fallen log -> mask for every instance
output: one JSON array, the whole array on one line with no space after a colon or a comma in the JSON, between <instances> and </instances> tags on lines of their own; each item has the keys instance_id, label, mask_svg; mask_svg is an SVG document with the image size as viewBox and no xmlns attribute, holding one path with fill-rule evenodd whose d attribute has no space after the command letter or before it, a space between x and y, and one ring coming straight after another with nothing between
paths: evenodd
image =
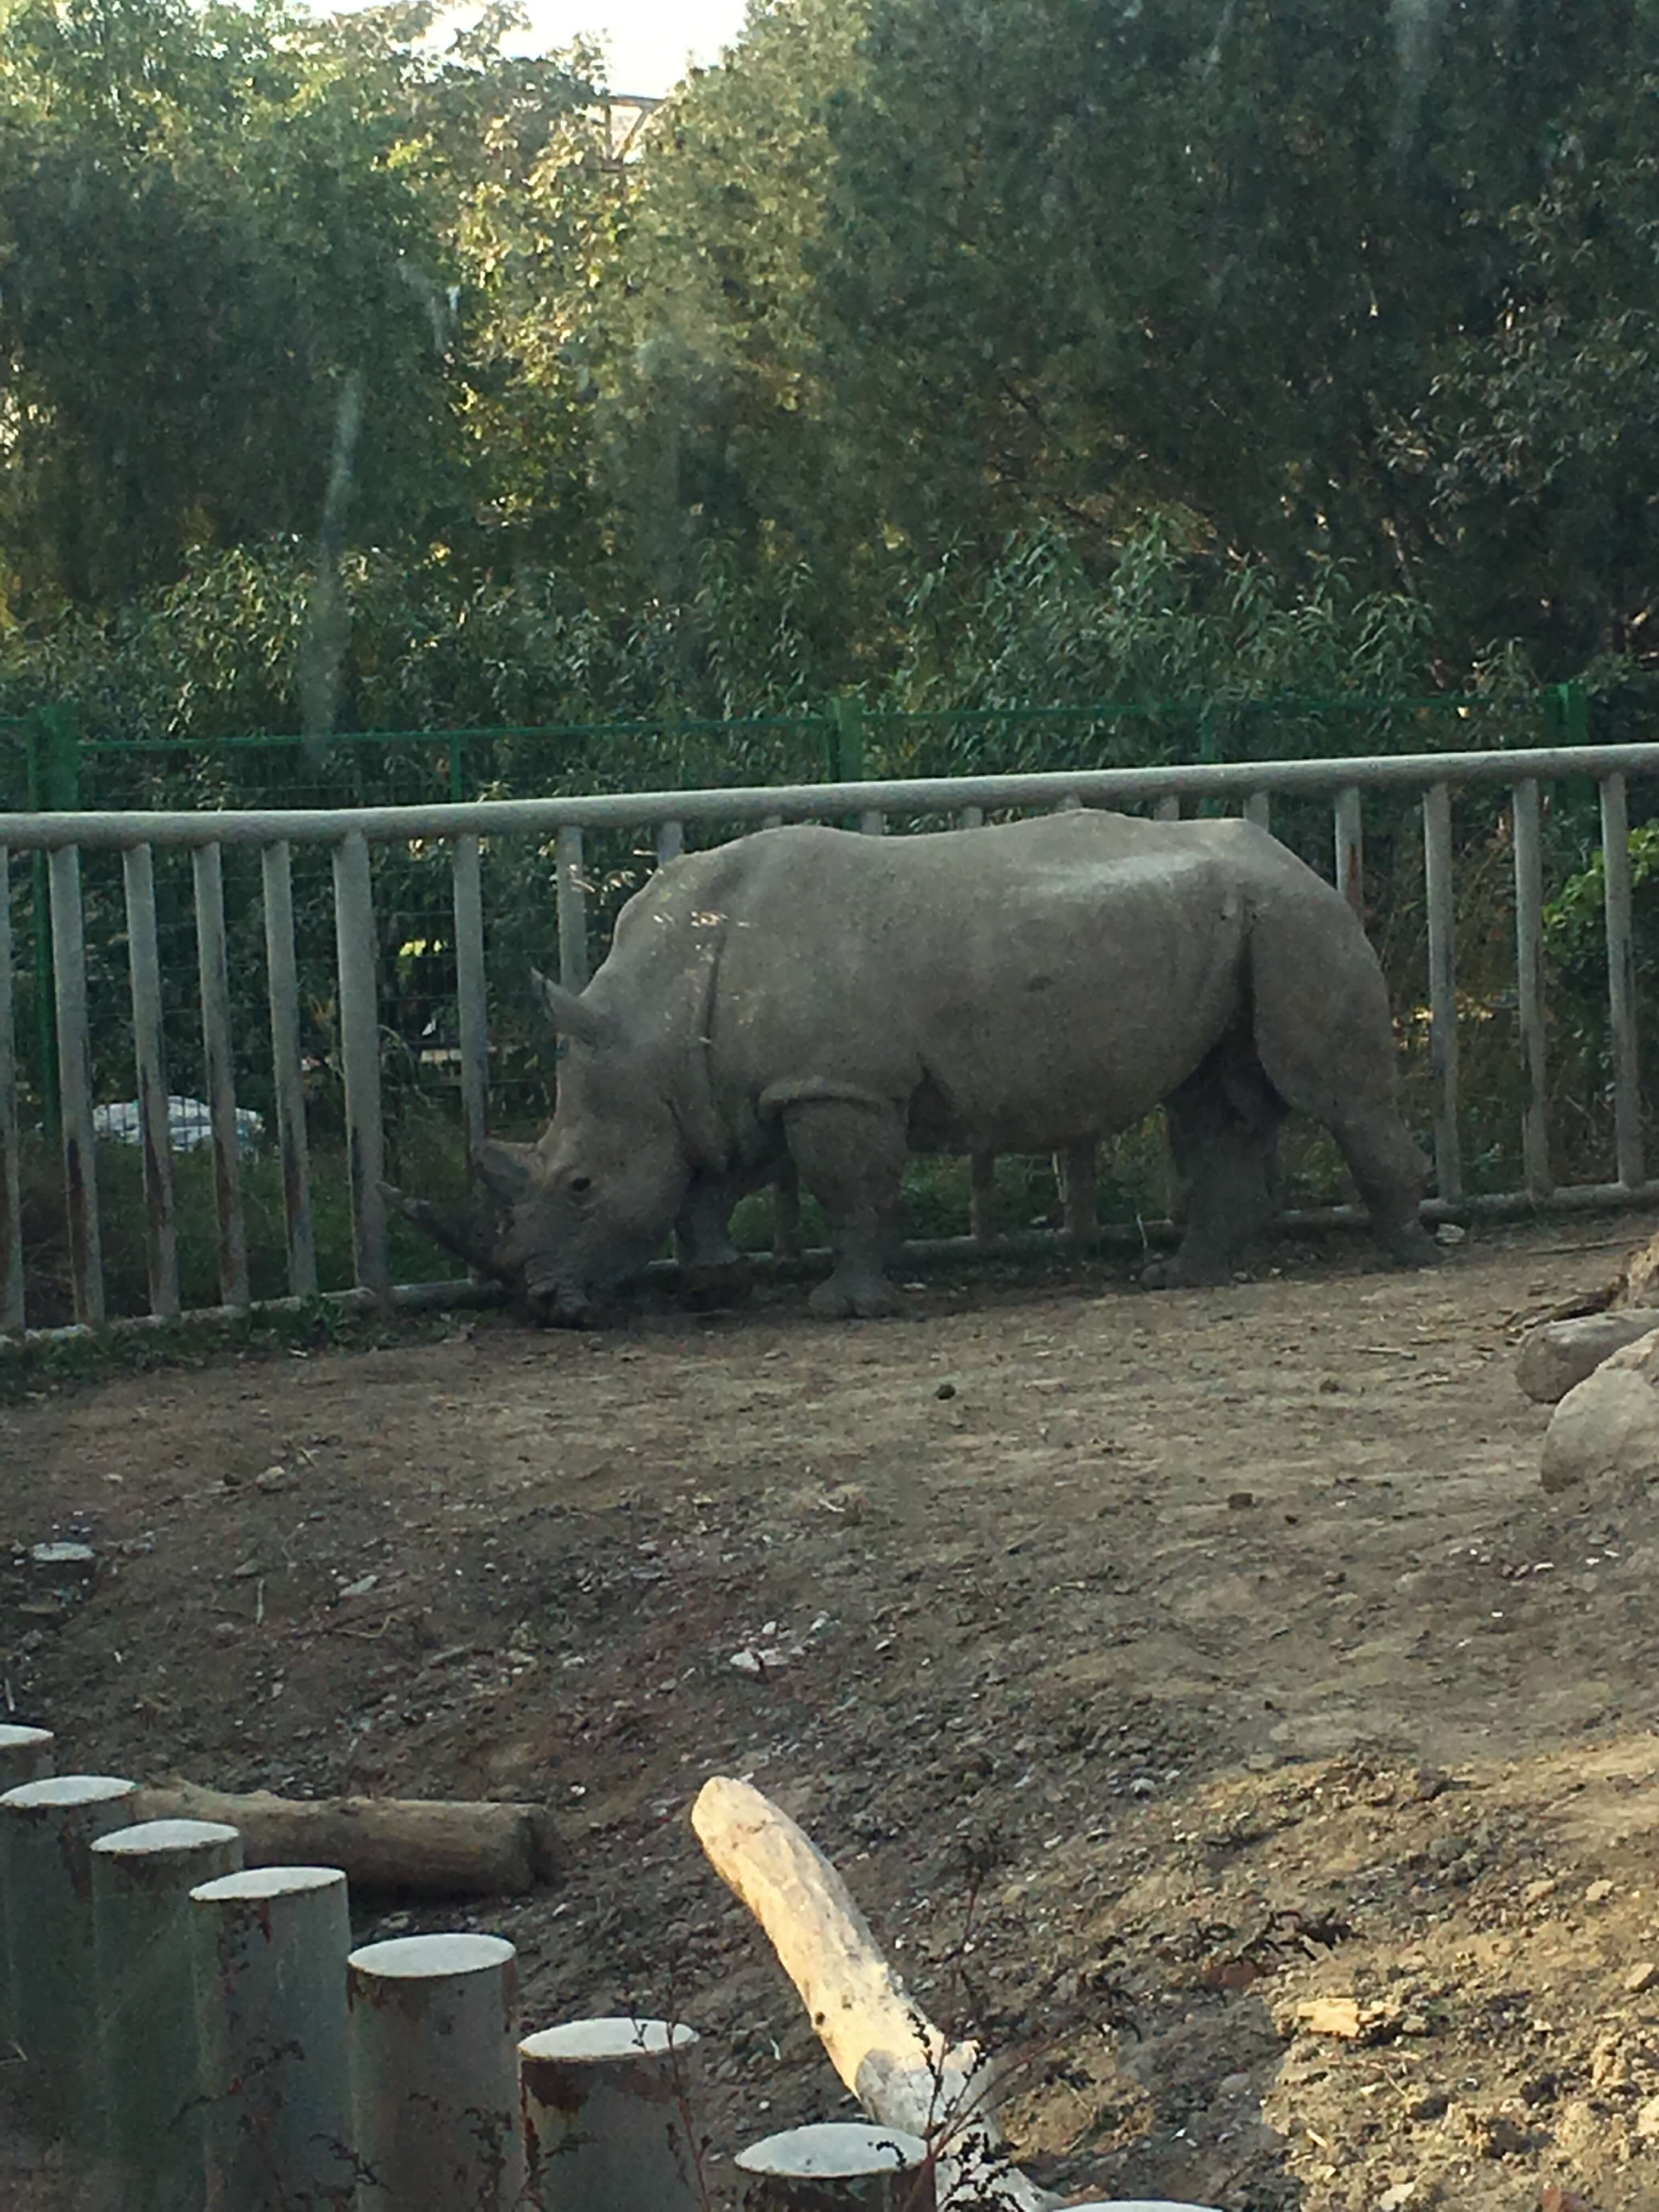
<instances>
[{"instance_id":1,"label":"fallen log","mask_svg":"<svg viewBox=\"0 0 1659 2212\"><path fill-rule=\"evenodd\" d=\"M877 2124L925 2138L938 2148L937 2191L940 2212L957 2202L1004 2212L1044 2212L1060 2203L1011 2166L994 2107L994 2069L975 2042L951 2045L906 1992L878 1948L841 1877L793 1820L750 1784L716 1777L704 1784L691 1810L694 1830L715 1870L758 1921L797 1991L839 2077Z\"/></svg>"},{"instance_id":2,"label":"fallen log","mask_svg":"<svg viewBox=\"0 0 1659 2212\"><path fill-rule=\"evenodd\" d=\"M511 1802L422 1801L348 1797L301 1802L264 1792L231 1795L181 1781L137 1790L133 1800L136 1820L190 1818L226 1823L240 1831L248 1866L313 1863L343 1869L354 1890L445 1896L514 1895L529 1891L552 1872L549 1816L538 1807Z\"/></svg>"}]
</instances>

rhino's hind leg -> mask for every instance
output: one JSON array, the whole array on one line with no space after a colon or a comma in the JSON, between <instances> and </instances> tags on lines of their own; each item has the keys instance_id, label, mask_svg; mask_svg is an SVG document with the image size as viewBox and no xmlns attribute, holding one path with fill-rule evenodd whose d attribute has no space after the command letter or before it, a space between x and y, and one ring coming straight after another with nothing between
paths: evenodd
<instances>
[{"instance_id":1,"label":"rhino's hind leg","mask_svg":"<svg viewBox=\"0 0 1659 2212\"><path fill-rule=\"evenodd\" d=\"M1143 1272L1142 1283L1153 1289L1224 1282L1243 1249L1275 1219L1280 1206L1276 1141L1287 1109L1268 1081L1247 1041L1226 1040L1166 1103L1171 1152L1186 1194L1186 1231L1180 1248L1169 1260L1152 1262Z\"/></svg>"},{"instance_id":2,"label":"rhino's hind leg","mask_svg":"<svg viewBox=\"0 0 1659 2212\"><path fill-rule=\"evenodd\" d=\"M832 1273L809 1297L812 1312L826 1318L873 1318L895 1313L901 1304L884 1267L896 1246L901 1177L908 1150L902 1114L848 1101L805 1101L786 1108L783 1116L787 1147L803 1182L817 1196L825 1215L835 1258Z\"/></svg>"}]
</instances>

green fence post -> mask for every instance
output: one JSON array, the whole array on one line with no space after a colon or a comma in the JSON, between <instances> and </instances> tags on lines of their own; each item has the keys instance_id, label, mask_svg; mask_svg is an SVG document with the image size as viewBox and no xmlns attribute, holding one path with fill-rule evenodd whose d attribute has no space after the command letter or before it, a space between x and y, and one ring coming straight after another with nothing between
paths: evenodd
<instances>
[{"instance_id":1,"label":"green fence post","mask_svg":"<svg viewBox=\"0 0 1659 2212\"><path fill-rule=\"evenodd\" d=\"M465 772L465 737L458 732L451 732L447 740L447 755L451 802L458 804L465 803L466 799Z\"/></svg>"},{"instance_id":2,"label":"green fence post","mask_svg":"<svg viewBox=\"0 0 1659 2212\"><path fill-rule=\"evenodd\" d=\"M862 704L856 697L835 696L826 702L828 729L826 757L828 780L836 782L854 782L862 781L865 774Z\"/></svg>"},{"instance_id":3,"label":"green fence post","mask_svg":"<svg viewBox=\"0 0 1659 2212\"><path fill-rule=\"evenodd\" d=\"M38 1074L44 1135L54 1144L61 1135L61 1111L47 855L39 851L32 857L32 894ZM79 805L79 734L73 710L59 703L38 708L24 720L28 811L74 811Z\"/></svg>"}]
</instances>

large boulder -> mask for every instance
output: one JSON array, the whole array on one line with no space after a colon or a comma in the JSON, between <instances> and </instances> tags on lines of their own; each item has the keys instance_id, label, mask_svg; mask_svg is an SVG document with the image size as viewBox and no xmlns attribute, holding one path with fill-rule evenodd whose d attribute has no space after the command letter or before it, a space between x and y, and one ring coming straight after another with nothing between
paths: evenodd
<instances>
[{"instance_id":1,"label":"large boulder","mask_svg":"<svg viewBox=\"0 0 1659 2212\"><path fill-rule=\"evenodd\" d=\"M1583 1483L1638 1482L1645 1487L1659 1479L1659 1326L1653 1326L1635 1340L1612 1352L1584 1379L1566 1392L1556 1407L1544 1440L1541 1477L1546 1491L1559 1492Z\"/></svg>"},{"instance_id":2,"label":"large boulder","mask_svg":"<svg viewBox=\"0 0 1659 2212\"><path fill-rule=\"evenodd\" d=\"M1659 1308L1642 1307L1600 1313L1542 1324L1530 1330L1522 1345L1516 1377L1522 1390L1534 1400L1545 1404L1556 1404L1614 1353L1659 1328Z\"/></svg>"}]
</instances>

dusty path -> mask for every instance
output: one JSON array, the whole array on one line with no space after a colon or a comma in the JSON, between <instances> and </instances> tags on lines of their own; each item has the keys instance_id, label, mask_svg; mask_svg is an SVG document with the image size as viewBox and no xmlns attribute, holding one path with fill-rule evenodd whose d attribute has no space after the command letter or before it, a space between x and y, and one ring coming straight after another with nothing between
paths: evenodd
<instances>
[{"instance_id":1,"label":"dusty path","mask_svg":"<svg viewBox=\"0 0 1659 2212\"><path fill-rule=\"evenodd\" d=\"M932 1280L898 1322L825 1328L782 1291L742 1316L694 1322L660 1309L607 1337L535 1336L495 1319L364 1352L278 1355L48 1394L0 1416L12 1535L88 1534L106 1564L90 1601L58 1616L13 1577L0 1613L0 1648L15 1711L58 1726L85 1763L236 1786L543 1796L560 1810L568 1863L550 1896L466 1917L515 1937L532 2023L625 2003L679 2010L706 2031L715 2202L741 2140L836 2108L839 2094L775 1967L701 1862L684 1812L707 1773L750 1773L832 1853L938 2016L971 2016L1031 2061L1011 2114L1032 2168L1063 2186L1189 2196L1238 2211L1535 2208L1543 2180L1573 2182L1604 2212L1659 2206L1659 1607L1650 1506L1542 1498L1535 1476L1543 1415L1515 1389L1508 1342L1517 1315L1607 1274L1611 1258L1644 1223L1474 1240L1426 1279L1365 1273L1358 1247L1333 1243L1224 1291L1139 1296L1115 1273ZM1297 2002L1354 1997L1359 2038L1293 2033Z\"/></svg>"}]
</instances>

